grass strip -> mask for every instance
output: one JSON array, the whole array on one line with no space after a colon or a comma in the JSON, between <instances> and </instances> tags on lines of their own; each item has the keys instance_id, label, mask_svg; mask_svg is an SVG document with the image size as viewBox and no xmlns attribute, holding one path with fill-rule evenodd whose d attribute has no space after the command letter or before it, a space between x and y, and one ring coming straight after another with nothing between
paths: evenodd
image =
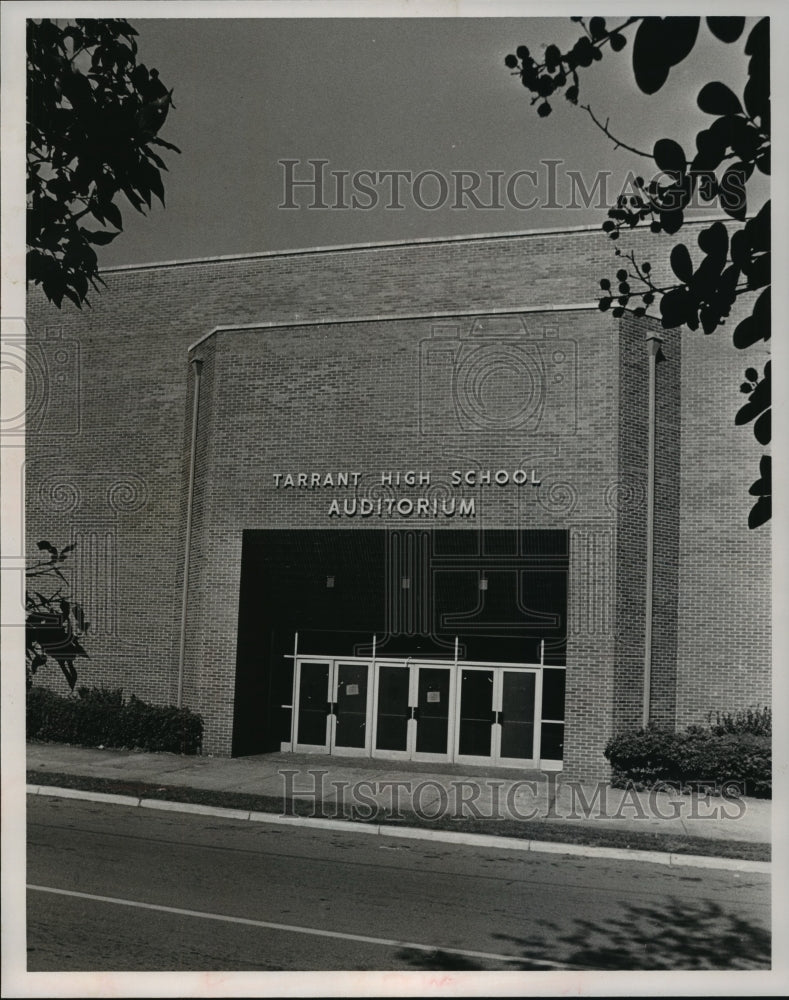
<instances>
[{"instance_id":1,"label":"grass strip","mask_svg":"<svg viewBox=\"0 0 789 1000\"><path fill-rule=\"evenodd\" d=\"M661 834L648 831L619 830L608 827L596 827L591 823L444 816L434 819L415 813L400 812L400 818L381 808L372 816L353 815L349 807L343 813L335 803L318 803L296 798L288 802L287 811L282 797L132 781L35 770L26 773L30 785L51 786L194 804L288 815L317 816L334 819L463 832L593 846L711 856L769 862L771 855L771 844L716 839L671 833Z\"/></svg>"}]
</instances>

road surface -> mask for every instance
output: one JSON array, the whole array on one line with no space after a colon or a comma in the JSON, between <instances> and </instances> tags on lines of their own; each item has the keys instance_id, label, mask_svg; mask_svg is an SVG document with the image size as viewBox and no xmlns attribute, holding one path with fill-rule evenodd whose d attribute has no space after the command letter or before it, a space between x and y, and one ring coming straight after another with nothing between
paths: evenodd
<instances>
[{"instance_id":1,"label":"road surface","mask_svg":"<svg viewBox=\"0 0 789 1000\"><path fill-rule=\"evenodd\" d=\"M464 970L770 968L769 878L765 875L558 856L280 826L38 796L28 798L28 971Z\"/></svg>"}]
</instances>

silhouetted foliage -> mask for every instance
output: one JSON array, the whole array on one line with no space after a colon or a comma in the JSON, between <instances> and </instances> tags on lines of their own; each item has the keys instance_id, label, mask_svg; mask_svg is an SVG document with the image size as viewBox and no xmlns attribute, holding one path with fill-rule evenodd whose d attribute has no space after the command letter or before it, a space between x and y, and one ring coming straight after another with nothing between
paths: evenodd
<instances>
[{"instance_id":1,"label":"silhouetted foliage","mask_svg":"<svg viewBox=\"0 0 789 1000\"><path fill-rule=\"evenodd\" d=\"M73 661L78 658L89 658L80 641L90 628L81 605L71 599L71 585L64 572L63 563L75 546L70 544L59 550L47 540L37 542L40 558L26 569L26 679L28 688L32 687L34 675L51 657L60 667L72 692L78 676Z\"/></svg>"},{"instance_id":2,"label":"silhouetted foliage","mask_svg":"<svg viewBox=\"0 0 789 1000\"><path fill-rule=\"evenodd\" d=\"M747 184L755 171L770 174L769 18L761 18L749 32L743 47L749 64L741 98L722 82L708 81L696 96L699 108L714 120L695 137L696 150L691 156L672 138L657 138L651 152L639 150L617 139L587 105L580 104L581 71L604 57L605 50L623 51L632 33L632 63L635 80L642 93L653 95L668 81L672 69L692 53L701 25L700 17L630 17L611 27L603 17L575 18L583 33L566 52L549 44L539 62L524 45L504 59L530 93L541 118L552 113L550 99L560 94L583 109L616 145L653 160L660 173L651 182L637 177L633 197L621 196L601 228L616 242L623 231L647 224L654 233L678 234L685 221L684 212L697 192L702 201L716 200L738 228L718 222L700 232L697 243L702 256L695 261L687 245L678 242L669 253L676 284L660 285L653 283L650 262L640 262L617 247L614 253L628 262L616 272L616 280L601 279L600 309L620 318L626 310L643 317L655 304L665 328L686 327L709 334L724 324L737 297L758 293L749 316L739 323L733 333L734 346L742 350L770 337L770 201L747 221ZM736 415L736 424L753 423L754 436L762 447L770 442L771 370L767 361L761 374L750 366L739 389L749 398ZM756 499L748 518L749 527L756 528L771 517L771 458L766 454L760 458L759 477L749 490ZM724 44L735 44L744 35L745 17L705 17L707 29Z\"/></svg>"},{"instance_id":3,"label":"silhouetted foliage","mask_svg":"<svg viewBox=\"0 0 789 1000\"><path fill-rule=\"evenodd\" d=\"M99 278L97 256L92 246L109 244L122 230L122 214L115 200L122 194L139 213L151 207L153 194L164 204L164 190L160 171L168 169L153 145L179 152L176 146L158 137L173 98L158 76L158 71L137 62L136 30L121 19L77 19L73 22L27 20L27 280L41 285L48 299L60 308L64 296L80 307L87 299L89 284L98 289Z\"/></svg>"}]
</instances>

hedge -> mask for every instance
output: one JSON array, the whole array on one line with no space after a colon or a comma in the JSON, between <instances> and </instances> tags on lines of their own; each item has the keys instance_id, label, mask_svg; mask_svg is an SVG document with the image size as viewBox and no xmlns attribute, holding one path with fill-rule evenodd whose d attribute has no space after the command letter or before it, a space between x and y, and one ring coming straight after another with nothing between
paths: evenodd
<instances>
[{"instance_id":1,"label":"hedge","mask_svg":"<svg viewBox=\"0 0 789 1000\"><path fill-rule=\"evenodd\" d=\"M163 707L148 704L133 695L126 701L121 690L79 688L76 695L62 696L43 688L33 687L27 693L27 739L74 744L82 746L137 749L155 752L171 752L183 754L199 754L202 748L203 728L202 716L185 708Z\"/></svg>"},{"instance_id":2,"label":"hedge","mask_svg":"<svg viewBox=\"0 0 789 1000\"><path fill-rule=\"evenodd\" d=\"M735 782L744 794L771 798L771 736L744 731L734 732L721 732L718 727L707 729L692 727L682 733L674 733L651 727L624 733L609 740L604 752L612 766L612 784L616 787L634 786L641 789L652 788L665 782L685 788L707 786L719 790L729 782Z\"/></svg>"}]
</instances>

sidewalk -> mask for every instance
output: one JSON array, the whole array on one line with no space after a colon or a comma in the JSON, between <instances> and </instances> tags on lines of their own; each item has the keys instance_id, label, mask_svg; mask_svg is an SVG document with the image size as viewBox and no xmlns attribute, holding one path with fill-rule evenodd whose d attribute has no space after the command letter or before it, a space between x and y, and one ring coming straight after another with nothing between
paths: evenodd
<instances>
[{"instance_id":1,"label":"sidewalk","mask_svg":"<svg viewBox=\"0 0 789 1000\"><path fill-rule=\"evenodd\" d=\"M278 753L242 758L183 757L173 754L80 748L70 745L33 743L26 748L29 785L63 785L90 790L258 810L268 813L353 819L437 829L470 831L589 844L620 844L629 847L685 851L701 854L756 856L745 845L768 845L771 839L771 801L751 798L729 799L713 795L636 792L568 781L559 773L530 772L433 764L410 764L407 770L394 761Z\"/></svg>"}]
</instances>

